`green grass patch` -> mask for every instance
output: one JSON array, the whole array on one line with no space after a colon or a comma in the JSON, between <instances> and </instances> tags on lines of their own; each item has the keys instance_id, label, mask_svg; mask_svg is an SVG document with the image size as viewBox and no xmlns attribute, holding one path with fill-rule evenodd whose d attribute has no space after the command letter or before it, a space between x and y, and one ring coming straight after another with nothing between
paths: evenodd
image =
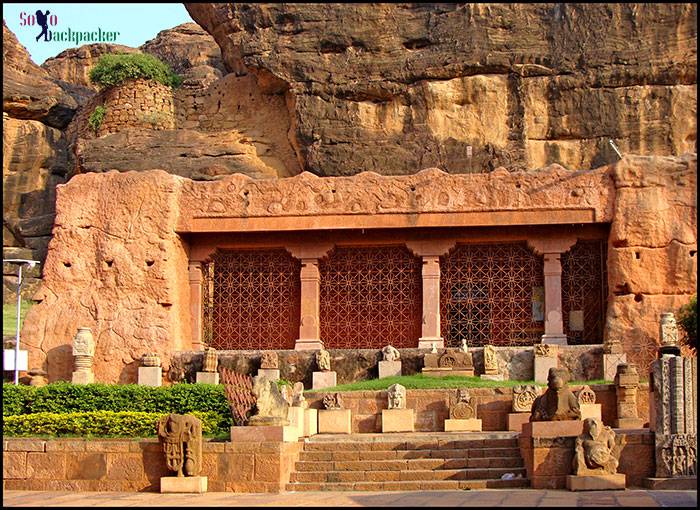
<instances>
[{"instance_id":1,"label":"green grass patch","mask_svg":"<svg viewBox=\"0 0 700 510\"><path fill-rule=\"evenodd\" d=\"M3 336L7 336L16 335L16 316L17 305L16 307L16 301L8 304L3 304ZM23 300L20 305L20 327L22 326L25 316L29 309L33 304L32 302Z\"/></svg>"},{"instance_id":2,"label":"green grass patch","mask_svg":"<svg viewBox=\"0 0 700 510\"><path fill-rule=\"evenodd\" d=\"M406 376L396 376L355 382L317 390L307 390L308 392L317 391L327 392L344 391L373 391L386 390L390 385L398 383L409 389L473 388L512 387L527 384L545 387L546 383L538 383L532 380L526 381L511 380L499 381L482 380L478 377L449 376L443 377L431 377L420 374ZM608 384L612 382L600 379L588 381L572 381L569 385L581 385Z\"/></svg>"}]
</instances>

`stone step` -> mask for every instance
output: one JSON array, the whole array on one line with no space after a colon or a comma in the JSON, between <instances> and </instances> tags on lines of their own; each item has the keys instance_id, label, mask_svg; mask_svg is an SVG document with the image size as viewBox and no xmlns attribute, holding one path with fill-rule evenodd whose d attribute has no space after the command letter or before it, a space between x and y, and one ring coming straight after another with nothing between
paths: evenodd
<instances>
[{"instance_id":1,"label":"stone step","mask_svg":"<svg viewBox=\"0 0 700 510\"><path fill-rule=\"evenodd\" d=\"M304 443L304 451L328 451L332 452L343 451L386 451L409 450L429 450L482 449L505 448L514 448L518 446L517 438L500 438L496 439L438 440L412 441L339 441L335 442L325 441L308 441Z\"/></svg>"},{"instance_id":2,"label":"stone step","mask_svg":"<svg viewBox=\"0 0 700 510\"><path fill-rule=\"evenodd\" d=\"M448 459L440 458L418 459L362 460L316 461L300 461L295 464L296 471L310 472L315 471L391 471L416 470L462 469L469 468L523 468L523 460L519 457L482 457L480 458L456 458Z\"/></svg>"},{"instance_id":3,"label":"stone step","mask_svg":"<svg viewBox=\"0 0 700 510\"><path fill-rule=\"evenodd\" d=\"M519 474L524 478L526 473L524 468L468 468L464 469L449 469L427 470L420 469L410 470L363 471L359 470L339 471L296 471L291 474L290 482L315 482L319 483L340 482L357 482L368 481L372 482L397 481L466 480L491 479L499 479L505 473Z\"/></svg>"},{"instance_id":4,"label":"stone step","mask_svg":"<svg viewBox=\"0 0 700 510\"><path fill-rule=\"evenodd\" d=\"M500 457L519 458L521 454L519 447L507 447L503 448L484 448L441 450L402 450L324 451L300 451L300 461L344 461L410 459L438 459Z\"/></svg>"},{"instance_id":5,"label":"stone step","mask_svg":"<svg viewBox=\"0 0 700 510\"><path fill-rule=\"evenodd\" d=\"M517 478L510 480L493 479L471 480L438 480L420 481L416 480L408 481L370 481L323 483L314 482L304 483L287 483L285 489L292 492L311 491L402 491L425 490L453 490L476 489L501 489L524 488L530 487L529 480L525 478Z\"/></svg>"}]
</instances>

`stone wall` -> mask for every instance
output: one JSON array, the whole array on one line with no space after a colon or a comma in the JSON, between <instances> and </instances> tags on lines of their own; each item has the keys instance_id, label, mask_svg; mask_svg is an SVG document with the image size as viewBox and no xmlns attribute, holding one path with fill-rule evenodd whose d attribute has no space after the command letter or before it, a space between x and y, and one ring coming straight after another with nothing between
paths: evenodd
<instances>
[{"instance_id":1,"label":"stone wall","mask_svg":"<svg viewBox=\"0 0 700 510\"><path fill-rule=\"evenodd\" d=\"M15 438L3 440L3 490L47 490L132 492L137 491L160 492L160 477L173 474L167 468L162 448L157 439L140 440L28 439ZM302 446L302 443L279 443L275 442L249 443L213 442L204 441L202 445L202 476L208 476L208 492L283 492Z\"/></svg>"},{"instance_id":2,"label":"stone wall","mask_svg":"<svg viewBox=\"0 0 700 510\"><path fill-rule=\"evenodd\" d=\"M455 397L456 389L435 389L427 390L407 389L407 407L415 410L415 431L444 431L444 422L449 416L450 399ZM344 408L352 410L352 433L381 432L381 410L388 408L386 391L356 391L352 392L341 392ZM468 390L474 399L478 419L482 419L482 430L487 431L507 431L507 415L512 412L512 388L502 387L498 388L473 388ZM596 403L601 404L602 418L605 425L613 426L617 416L615 389L614 385L592 385L591 389L596 393ZM640 417L644 423L648 423L648 384L643 382L638 393L637 405ZM323 390L304 393L310 408L322 409ZM571 389L576 392L581 388L572 384Z\"/></svg>"}]
</instances>

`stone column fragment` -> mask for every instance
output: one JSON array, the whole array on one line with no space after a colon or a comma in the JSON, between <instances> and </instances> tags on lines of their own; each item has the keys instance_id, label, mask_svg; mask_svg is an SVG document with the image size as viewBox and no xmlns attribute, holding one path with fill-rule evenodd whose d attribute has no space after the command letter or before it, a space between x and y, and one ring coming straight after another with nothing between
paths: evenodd
<instances>
[{"instance_id":1,"label":"stone column fragment","mask_svg":"<svg viewBox=\"0 0 700 510\"><path fill-rule=\"evenodd\" d=\"M188 269L190 296L190 313L191 335L192 350L203 350L202 333L202 317L203 313L202 304L203 297L202 284L202 263L198 261L190 261Z\"/></svg>"}]
</instances>

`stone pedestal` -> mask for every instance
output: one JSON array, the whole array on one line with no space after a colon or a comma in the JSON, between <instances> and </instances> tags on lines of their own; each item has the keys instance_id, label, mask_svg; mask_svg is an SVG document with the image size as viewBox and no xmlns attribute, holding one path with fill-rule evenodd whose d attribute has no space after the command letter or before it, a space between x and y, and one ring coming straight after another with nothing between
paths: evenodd
<instances>
[{"instance_id":1,"label":"stone pedestal","mask_svg":"<svg viewBox=\"0 0 700 510\"><path fill-rule=\"evenodd\" d=\"M549 369L558 367L558 357L540 356L535 356L534 361L534 381L541 383L547 383Z\"/></svg>"},{"instance_id":2,"label":"stone pedestal","mask_svg":"<svg viewBox=\"0 0 700 510\"><path fill-rule=\"evenodd\" d=\"M262 369L258 369L257 375L260 376L264 376L271 380L276 381L280 379L280 370L278 369L264 369L260 368Z\"/></svg>"},{"instance_id":3,"label":"stone pedestal","mask_svg":"<svg viewBox=\"0 0 700 510\"><path fill-rule=\"evenodd\" d=\"M613 381L615 377L618 365L627 363L626 353L620 353L618 354L603 354L603 379L607 381Z\"/></svg>"},{"instance_id":4,"label":"stone pedestal","mask_svg":"<svg viewBox=\"0 0 700 510\"><path fill-rule=\"evenodd\" d=\"M580 404L581 416L581 420L588 418L597 418L602 421L602 404Z\"/></svg>"},{"instance_id":5,"label":"stone pedestal","mask_svg":"<svg viewBox=\"0 0 700 510\"><path fill-rule=\"evenodd\" d=\"M697 491L697 476L680 476L682 477L670 478L665 478L647 477L642 480L643 486L648 489L655 490L693 490Z\"/></svg>"},{"instance_id":6,"label":"stone pedestal","mask_svg":"<svg viewBox=\"0 0 700 510\"><path fill-rule=\"evenodd\" d=\"M643 420L635 418L623 418L619 419L616 419L614 423L615 428L630 429L638 429L643 428L644 422Z\"/></svg>"},{"instance_id":7,"label":"stone pedestal","mask_svg":"<svg viewBox=\"0 0 700 510\"><path fill-rule=\"evenodd\" d=\"M305 409L301 407L290 407L287 416L291 426L297 428L297 437L304 437L304 419Z\"/></svg>"},{"instance_id":8,"label":"stone pedestal","mask_svg":"<svg viewBox=\"0 0 700 510\"><path fill-rule=\"evenodd\" d=\"M142 385L158 387L162 385L162 367L138 367L138 384Z\"/></svg>"},{"instance_id":9,"label":"stone pedestal","mask_svg":"<svg viewBox=\"0 0 700 510\"><path fill-rule=\"evenodd\" d=\"M560 421L552 421L530 422L523 424L522 429L522 435L530 437L550 437L573 436L580 436L583 432L583 420L562 420Z\"/></svg>"},{"instance_id":10,"label":"stone pedestal","mask_svg":"<svg viewBox=\"0 0 700 510\"><path fill-rule=\"evenodd\" d=\"M207 492L207 482L208 478L205 476L196 476L190 477L184 476L180 477L176 476L160 477L160 493L203 493Z\"/></svg>"},{"instance_id":11,"label":"stone pedestal","mask_svg":"<svg viewBox=\"0 0 700 510\"><path fill-rule=\"evenodd\" d=\"M482 432L482 420L473 418L471 419L446 419L444 427L445 432L460 431L471 431Z\"/></svg>"},{"instance_id":12,"label":"stone pedestal","mask_svg":"<svg viewBox=\"0 0 700 510\"><path fill-rule=\"evenodd\" d=\"M387 377L396 376L402 376L402 362L399 360L396 361L379 361L378 365L378 369L379 379Z\"/></svg>"},{"instance_id":13,"label":"stone pedestal","mask_svg":"<svg viewBox=\"0 0 700 510\"><path fill-rule=\"evenodd\" d=\"M440 337L419 337L418 349L432 349L433 345L438 349L444 349L444 338Z\"/></svg>"},{"instance_id":14,"label":"stone pedestal","mask_svg":"<svg viewBox=\"0 0 700 510\"><path fill-rule=\"evenodd\" d=\"M72 378L71 382L74 384L87 384L94 383L94 373L91 371L85 371L81 370L79 371L74 371L72 374Z\"/></svg>"},{"instance_id":15,"label":"stone pedestal","mask_svg":"<svg viewBox=\"0 0 700 510\"><path fill-rule=\"evenodd\" d=\"M312 377L312 389L319 389L336 386L337 383L336 380L337 375L335 371L328 371L324 372L313 372Z\"/></svg>"},{"instance_id":16,"label":"stone pedestal","mask_svg":"<svg viewBox=\"0 0 700 510\"><path fill-rule=\"evenodd\" d=\"M329 433L339 433L350 434L352 431L351 409L325 409L318 411L318 434Z\"/></svg>"},{"instance_id":17,"label":"stone pedestal","mask_svg":"<svg viewBox=\"0 0 700 510\"><path fill-rule=\"evenodd\" d=\"M480 379L484 380L501 381L505 380L504 374L500 374L496 373L494 374L484 374L480 375Z\"/></svg>"},{"instance_id":18,"label":"stone pedestal","mask_svg":"<svg viewBox=\"0 0 700 510\"><path fill-rule=\"evenodd\" d=\"M507 430L512 431L521 432L523 424L528 423L531 415L530 413L509 413L507 419Z\"/></svg>"},{"instance_id":19,"label":"stone pedestal","mask_svg":"<svg viewBox=\"0 0 700 510\"><path fill-rule=\"evenodd\" d=\"M196 383L211 384L219 384L219 372L196 372Z\"/></svg>"},{"instance_id":20,"label":"stone pedestal","mask_svg":"<svg viewBox=\"0 0 700 510\"><path fill-rule=\"evenodd\" d=\"M580 476L572 475L568 475L566 481L567 490L575 491L606 490L625 490L626 478L625 474L617 473L619 474L588 475Z\"/></svg>"},{"instance_id":21,"label":"stone pedestal","mask_svg":"<svg viewBox=\"0 0 700 510\"><path fill-rule=\"evenodd\" d=\"M314 435L318 434L318 410L316 409L307 408L305 411L303 420L303 433L304 437L310 437Z\"/></svg>"},{"instance_id":22,"label":"stone pedestal","mask_svg":"<svg viewBox=\"0 0 700 510\"><path fill-rule=\"evenodd\" d=\"M267 441L282 442L296 442L299 436L297 428L291 425L260 425L256 426L231 426L231 442L263 442Z\"/></svg>"},{"instance_id":23,"label":"stone pedestal","mask_svg":"<svg viewBox=\"0 0 700 510\"><path fill-rule=\"evenodd\" d=\"M382 409L382 432L415 432L414 419L414 409Z\"/></svg>"}]
</instances>

